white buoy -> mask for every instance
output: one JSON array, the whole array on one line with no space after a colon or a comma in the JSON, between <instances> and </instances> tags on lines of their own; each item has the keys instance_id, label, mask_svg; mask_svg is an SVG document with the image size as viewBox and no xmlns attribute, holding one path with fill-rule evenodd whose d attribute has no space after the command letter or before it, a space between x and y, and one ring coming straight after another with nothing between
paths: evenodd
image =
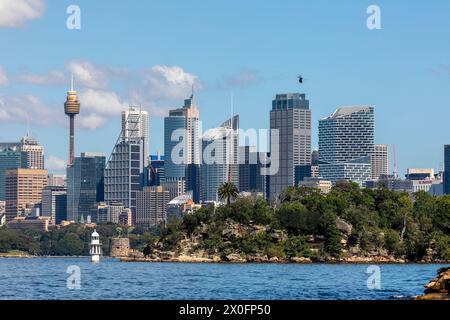
<instances>
[{"instance_id":1,"label":"white buoy","mask_svg":"<svg viewBox=\"0 0 450 320\"><path fill-rule=\"evenodd\" d=\"M94 232L91 235L90 252L91 258L91 262L100 262L101 250L100 236L99 235L94 228Z\"/></svg>"}]
</instances>

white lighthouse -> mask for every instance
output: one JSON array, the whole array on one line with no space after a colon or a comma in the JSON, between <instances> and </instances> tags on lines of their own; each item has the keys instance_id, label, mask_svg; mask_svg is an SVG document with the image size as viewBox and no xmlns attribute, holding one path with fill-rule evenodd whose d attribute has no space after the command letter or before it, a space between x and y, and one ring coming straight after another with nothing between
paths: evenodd
<instances>
[{"instance_id":1,"label":"white lighthouse","mask_svg":"<svg viewBox=\"0 0 450 320\"><path fill-rule=\"evenodd\" d=\"M100 262L101 250L100 236L99 235L94 228L94 232L91 235L90 252L91 258L91 262Z\"/></svg>"}]
</instances>

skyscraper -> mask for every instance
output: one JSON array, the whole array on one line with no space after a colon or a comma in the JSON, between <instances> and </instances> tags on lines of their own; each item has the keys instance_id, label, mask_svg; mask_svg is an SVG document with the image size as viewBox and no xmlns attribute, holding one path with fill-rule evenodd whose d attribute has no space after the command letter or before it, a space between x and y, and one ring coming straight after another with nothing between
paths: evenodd
<instances>
[{"instance_id":1,"label":"skyscraper","mask_svg":"<svg viewBox=\"0 0 450 320\"><path fill-rule=\"evenodd\" d=\"M262 153L258 153L255 146L242 146L238 148L239 152L239 185L238 187L239 191L254 192L262 193L265 197L265 176L261 175L261 170L263 166L259 158L264 154Z\"/></svg>"},{"instance_id":2,"label":"skyscraper","mask_svg":"<svg viewBox=\"0 0 450 320\"><path fill-rule=\"evenodd\" d=\"M143 139L144 157L145 162L144 165L147 166L149 159L149 119L147 111L143 111L137 107L130 106L128 110L122 112L122 140L125 141L130 140Z\"/></svg>"},{"instance_id":3,"label":"skyscraper","mask_svg":"<svg viewBox=\"0 0 450 320\"><path fill-rule=\"evenodd\" d=\"M96 221L97 207L98 203L104 200L104 180L105 158L104 154L92 153L81 153L81 156L75 158L73 164L67 168L67 219L70 221L86 221L89 215L92 221Z\"/></svg>"},{"instance_id":4,"label":"skyscraper","mask_svg":"<svg viewBox=\"0 0 450 320\"><path fill-rule=\"evenodd\" d=\"M24 160L23 166L24 168L35 169L44 169L44 147L38 144L37 140L32 137L27 135L21 139L21 151L23 154L23 162Z\"/></svg>"},{"instance_id":5,"label":"skyscraper","mask_svg":"<svg viewBox=\"0 0 450 320\"><path fill-rule=\"evenodd\" d=\"M185 179L185 174L186 166L192 164L200 164L200 147L199 124L199 112L197 108L193 93L190 98L185 100L183 107L169 111L169 116L164 118L164 143L165 165L165 174L167 180L174 180Z\"/></svg>"},{"instance_id":6,"label":"skyscraper","mask_svg":"<svg viewBox=\"0 0 450 320\"><path fill-rule=\"evenodd\" d=\"M444 194L450 194L450 144L444 146Z\"/></svg>"},{"instance_id":7,"label":"skyscraper","mask_svg":"<svg viewBox=\"0 0 450 320\"><path fill-rule=\"evenodd\" d=\"M345 107L337 109L331 116L319 120L319 170L320 176L335 183L340 180L350 180L362 185L371 178L372 173L371 166L371 157L374 151L374 106L355 106L353 107Z\"/></svg>"},{"instance_id":8,"label":"skyscraper","mask_svg":"<svg viewBox=\"0 0 450 320\"><path fill-rule=\"evenodd\" d=\"M118 141L113 150L108 161L105 171L105 201L109 204L115 202L119 202L123 204L125 208L130 208L132 211L134 225L136 210L136 200L137 192L141 191L143 186L147 185L145 174L145 154L144 139L140 138L135 138Z\"/></svg>"},{"instance_id":9,"label":"skyscraper","mask_svg":"<svg viewBox=\"0 0 450 320\"><path fill-rule=\"evenodd\" d=\"M165 171L164 164L165 162L163 157L158 153L156 156L151 156L150 159L150 164L148 168L148 186L157 186L161 185L162 182L165 182Z\"/></svg>"},{"instance_id":10,"label":"skyscraper","mask_svg":"<svg viewBox=\"0 0 450 320\"><path fill-rule=\"evenodd\" d=\"M281 193L286 187L295 185L295 165L311 165L311 111L309 108L309 100L306 99L305 94L295 93L290 93L286 94L277 94L275 98L272 102L272 109L270 112L270 130L278 130L279 137L278 141L270 140L271 150L271 160L278 158L279 167L277 173L270 176L270 198L273 199Z\"/></svg>"},{"instance_id":11,"label":"skyscraper","mask_svg":"<svg viewBox=\"0 0 450 320\"><path fill-rule=\"evenodd\" d=\"M0 201L5 200L5 182L6 170L11 169L17 169L23 167L23 158L21 150L21 146L20 143L0 143Z\"/></svg>"},{"instance_id":12,"label":"skyscraper","mask_svg":"<svg viewBox=\"0 0 450 320\"><path fill-rule=\"evenodd\" d=\"M203 152L203 162L201 168L201 195L200 197L202 201L220 201L217 193L218 189L223 183L228 181L232 182L239 187L238 145L239 139L239 116L235 115L223 123L218 127L206 131L203 136L202 146Z\"/></svg>"},{"instance_id":13,"label":"skyscraper","mask_svg":"<svg viewBox=\"0 0 450 320\"><path fill-rule=\"evenodd\" d=\"M72 165L74 160L74 135L75 117L80 111L80 104L77 97L77 93L73 87L73 78L72 76L71 89L67 93L66 101L64 104L65 114L69 116L70 133L69 142L70 146L69 155L69 165Z\"/></svg>"},{"instance_id":14,"label":"skyscraper","mask_svg":"<svg viewBox=\"0 0 450 320\"><path fill-rule=\"evenodd\" d=\"M384 144L375 144L374 147L374 151L371 157L371 163L372 169L371 178L375 180L380 178L380 176L387 176L389 172L388 163L388 145Z\"/></svg>"},{"instance_id":15,"label":"skyscraper","mask_svg":"<svg viewBox=\"0 0 450 320\"><path fill-rule=\"evenodd\" d=\"M47 184L47 170L27 169L20 169L9 169L6 171L5 182L6 216L7 223L8 222L19 216L25 216L26 214L25 210L38 204L41 203L43 189Z\"/></svg>"},{"instance_id":16,"label":"skyscraper","mask_svg":"<svg viewBox=\"0 0 450 320\"><path fill-rule=\"evenodd\" d=\"M137 195L137 208L135 221L135 225L147 228L158 226L161 223L166 221L166 209L170 199L169 191L165 190L161 185L156 187L144 187L143 191L139 191Z\"/></svg>"},{"instance_id":17,"label":"skyscraper","mask_svg":"<svg viewBox=\"0 0 450 320\"><path fill-rule=\"evenodd\" d=\"M62 186L55 186L49 185L44 188L42 192L42 196L41 215L45 217L49 217L51 225L60 224L62 221L67 219L67 188Z\"/></svg>"}]
</instances>

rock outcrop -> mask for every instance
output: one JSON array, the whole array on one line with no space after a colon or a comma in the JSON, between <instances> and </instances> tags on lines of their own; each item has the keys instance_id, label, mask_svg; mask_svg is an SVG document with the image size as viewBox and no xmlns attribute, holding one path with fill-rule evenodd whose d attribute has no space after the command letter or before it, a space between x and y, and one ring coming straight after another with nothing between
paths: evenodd
<instances>
[{"instance_id":1,"label":"rock outcrop","mask_svg":"<svg viewBox=\"0 0 450 320\"><path fill-rule=\"evenodd\" d=\"M437 278L431 280L425 287L424 295L416 297L417 300L450 300L450 268L442 268L437 271L438 275Z\"/></svg>"}]
</instances>

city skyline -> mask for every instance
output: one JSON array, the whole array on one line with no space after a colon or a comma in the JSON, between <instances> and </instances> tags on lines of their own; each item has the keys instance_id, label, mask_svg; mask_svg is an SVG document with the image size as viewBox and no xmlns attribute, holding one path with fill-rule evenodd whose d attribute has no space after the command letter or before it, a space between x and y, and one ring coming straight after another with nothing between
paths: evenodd
<instances>
[{"instance_id":1,"label":"city skyline","mask_svg":"<svg viewBox=\"0 0 450 320\"><path fill-rule=\"evenodd\" d=\"M140 104L150 117L150 154L163 150L163 119L169 109L178 108L194 86L205 131L229 115L228 102L230 92L234 92L236 113L240 114L241 128L268 128L271 97L280 92L303 92L309 97L312 114L312 149L318 146L318 121L340 106L352 104L369 104L377 107L375 141L382 144L395 145L398 171L401 176L408 167L430 167L438 171L443 163L442 145L448 143L449 137L445 130L445 119L448 114L444 103L450 99L446 89L448 82L445 53L450 52L449 45L440 41L449 22L436 16L450 8L449 4L440 2L441 10L431 9L422 4L378 2L383 14L383 30L368 30L365 24L367 3L363 2L350 6L326 3L326 10L318 4L286 2L284 10L273 10L273 3L258 4L258 12L249 26L245 20L257 3L251 1L243 5L239 13L233 12L231 4L221 3L210 4L217 10L204 14L199 3L177 4L182 14L171 20L171 27L164 21L174 5L162 3L139 4L131 8L115 3L79 1L82 17L81 30L70 30L65 27L67 2L62 1L43 10L40 20L27 21L20 29L0 24L0 34L12 47L0 54L1 67L0 104L1 141L17 141L29 131L46 149L46 163L50 172L64 172L67 161L67 123L61 106L73 72L82 109L77 119L75 148L77 157L82 151L111 152L120 123L118 116L131 105ZM147 45L123 39L120 47L112 40L122 33L132 33L149 40ZM94 21L91 14L108 7L108 20ZM135 16L134 22L125 25L118 17L125 13ZM81 46L61 46L53 39L67 39ZM290 47L279 50L280 45L293 37L303 40L290 42ZM426 119L424 106L431 106L434 113ZM295 80L298 72L305 77L302 87ZM32 57L37 52L48 58L37 61ZM283 24L267 24L269 16L272 20L282 20ZM134 52L131 57L123 58L125 50ZM203 29L204 23L212 23L212 30ZM37 48L35 53L25 49L25 45ZM181 28L189 16L189 28ZM235 22L231 27L227 22L231 16ZM249 50L232 50L244 45ZM404 15L404 7L409 9L409 16ZM416 126L425 126L424 130L416 130ZM344 35L350 32L353 36L348 39ZM389 155L391 169L393 158Z\"/></svg>"}]
</instances>

